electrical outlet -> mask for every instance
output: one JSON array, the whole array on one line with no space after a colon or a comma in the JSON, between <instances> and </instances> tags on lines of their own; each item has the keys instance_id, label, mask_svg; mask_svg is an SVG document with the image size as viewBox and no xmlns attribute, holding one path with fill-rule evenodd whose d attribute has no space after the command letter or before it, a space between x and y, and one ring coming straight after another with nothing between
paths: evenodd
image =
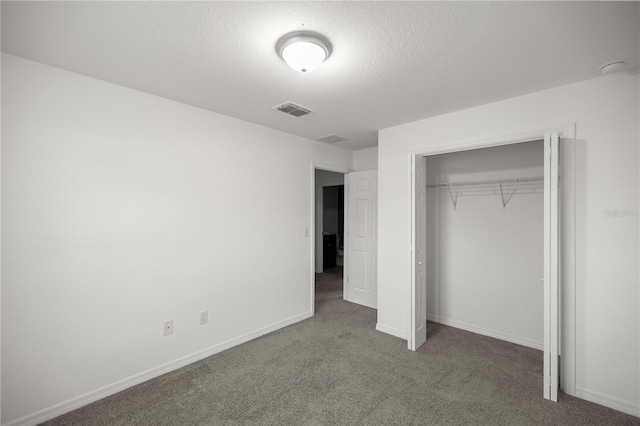
<instances>
[{"instance_id":1,"label":"electrical outlet","mask_svg":"<svg viewBox=\"0 0 640 426\"><path fill-rule=\"evenodd\" d=\"M168 335L173 333L173 320L168 320L164 322L164 335Z\"/></svg>"},{"instance_id":2,"label":"electrical outlet","mask_svg":"<svg viewBox=\"0 0 640 426\"><path fill-rule=\"evenodd\" d=\"M200 311L200 324L202 325L208 322L208 311L206 310L202 310L204 311Z\"/></svg>"}]
</instances>

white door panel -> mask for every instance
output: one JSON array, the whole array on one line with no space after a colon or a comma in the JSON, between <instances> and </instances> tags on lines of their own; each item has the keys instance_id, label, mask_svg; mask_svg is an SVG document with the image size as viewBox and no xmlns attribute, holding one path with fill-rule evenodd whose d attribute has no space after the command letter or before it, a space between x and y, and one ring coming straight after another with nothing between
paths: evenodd
<instances>
[{"instance_id":1,"label":"white door panel","mask_svg":"<svg viewBox=\"0 0 640 426\"><path fill-rule=\"evenodd\" d=\"M346 300L373 308L377 308L377 195L377 171L356 172L348 174L348 259L346 275L347 283Z\"/></svg>"},{"instance_id":2,"label":"white door panel","mask_svg":"<svg viewBox=\"0 0 640 426\"><path fill-rule=\"evenodd\" d=\"M544 398L556 401L559 387L558 355L559 340L558 331L559 320L558 316L559 274L559 196L558 192L559 184L559 133L545 134L544 195L544 295L545 300L544 315L544 361L543 365L544 377L543 383L544 387L543 392Z\"/></svg>"},{"instance_id":3,"label":"white door panel","mask_svg":"<svg viewBox=\"0 0 640 426\"><path fill-rule=\"evenodd\" d=\"M425 281L426 271L426 252L425 248L426 228L426 159L421 156L413 156L411 168L412 172L411 180L412 198L413 202L411 219L412 223L411 257L413 274L412 275L412 292L410 335L408 341L409 350L417 350L427 340L426 327L426 285Z\"/></svg>"}]
</instances>

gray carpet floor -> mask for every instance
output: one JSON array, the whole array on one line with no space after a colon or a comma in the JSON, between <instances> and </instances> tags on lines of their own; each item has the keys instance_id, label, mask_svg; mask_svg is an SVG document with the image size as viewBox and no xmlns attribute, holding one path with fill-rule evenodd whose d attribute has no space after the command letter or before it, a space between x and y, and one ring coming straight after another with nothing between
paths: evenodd
<instances>
[{"instance_id":1,"label":"gray carpet floor","mask_svg":"<svg viewBox=\"0 0 640 426\"><path fill-rule=\"evenodd\" d=\"M640 425L640 419L563 394L556 404L542 399L542 352L438 324L428 323L429 340L418 352L408 351L404 340L375 331L376 311L346 302L342 298L341 270L335 269L318 276L316 286L316 313L314 317L159 377L52 420L47 425L461 425Z\"/></svg>"}]
</instances>

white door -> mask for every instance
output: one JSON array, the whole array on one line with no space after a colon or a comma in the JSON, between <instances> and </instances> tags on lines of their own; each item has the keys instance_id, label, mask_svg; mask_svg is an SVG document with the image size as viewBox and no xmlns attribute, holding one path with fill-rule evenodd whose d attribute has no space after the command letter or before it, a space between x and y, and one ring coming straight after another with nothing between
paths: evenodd
<instances>
[{"instance_id":1,"label":"white door","mask_svg":"<svg viewBox=\"0 0 640 426\"><path fill-rule=\"evenodd\" d=\"M544 365L543 394L545 399L557 401L559 382L558 348L559 344L558 332L559 321L558 314L559 308L558 304L559 294L559 205L558 201L559 175L559 137L558 133L545 134L544 161L544 301Z\"/></svg>"},{"instance_id":2,"label":"white door","mask_svg":"<svg viewBox=\"0 0 640 426\"><path fill-rule=\"evenodd\" d=\"M408 341L409 350L417 350L427 340L426 327L426 252L425 247L426 229L426 158L421 156L411 156L412 165L411 188L413 202L411 216L412 227L411 238L411 260L413 273L411 294L412 296L410 322L410 335Z\"/></svg>"},{"instance_id":3,"label":"white door","mask_svg":"<svg viewBox=\"0 0 640 426\"><path fill-rule=\"evenodd\" d=\"M347 288L345 299L352 302L376 309L378 292L377 283L377 217L378 211L377 170L349 173L348 178L348 256L346 280Z\"/></svg>"}]
</instances>

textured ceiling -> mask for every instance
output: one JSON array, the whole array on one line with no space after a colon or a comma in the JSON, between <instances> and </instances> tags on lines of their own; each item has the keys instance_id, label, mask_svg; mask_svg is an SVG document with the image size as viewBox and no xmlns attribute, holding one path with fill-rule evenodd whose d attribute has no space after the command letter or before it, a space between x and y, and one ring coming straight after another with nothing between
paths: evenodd
<instances>
[{"instance_id":1,"label":"textured ceiling","mask_svg":"<svg viewBox=\"0 0 640 426\"><path fill-rule=\"evenodd\" d=\"M376 145L378 129L598 76L601 63L625 57L633 68L639 66L639 2L55 2L2 2L2 51L312 139L334 133L347 139L334 145L354 150ZM330 39L334 49L330 58L311 74L301 74L290 69L275 53L275 43L283 34L300 29L318 31ZM316 112L299 119L276 111L272 107L291 100Z\"/></svg>"}]
</instances>

